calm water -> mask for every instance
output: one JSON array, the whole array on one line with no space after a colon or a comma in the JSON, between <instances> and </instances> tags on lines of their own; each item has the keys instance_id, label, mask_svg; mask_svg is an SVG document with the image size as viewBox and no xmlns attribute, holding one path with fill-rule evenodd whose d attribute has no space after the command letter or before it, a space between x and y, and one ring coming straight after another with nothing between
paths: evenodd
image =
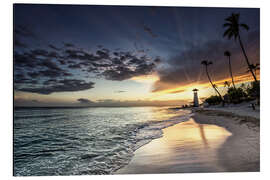
<instances>
[{"instance_id":1,"label":"calm water","mask_svg":"<svg viewBox=\"0 0 270 180\"><path fill-rule=\"evenodd\" d=\"M135 150L154 139L162 136L162 129L177 123L188 120L190 116L189 111L177 110L172 110L167 108L153 107L131 107L127 108L44 108L36 109L26 108L16 109L14 112L14 175L18 176L39 175L70 175L93 174L109 174L128 164L132 157Z\"/></svg>"}]
</instances>

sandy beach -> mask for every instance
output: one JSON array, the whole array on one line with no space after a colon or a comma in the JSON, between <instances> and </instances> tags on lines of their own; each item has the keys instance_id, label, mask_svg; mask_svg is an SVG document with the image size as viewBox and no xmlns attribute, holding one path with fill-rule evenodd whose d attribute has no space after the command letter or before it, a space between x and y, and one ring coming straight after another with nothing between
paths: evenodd
<instances>
[{"instance_id":1,"label":"sandy beach","mask_svg":"<svg viewBox=\"0 0 270 180\"><path fill-rule=\"evenodd\" d=\"M230 111L222 109L193 109L193 117L189 120L164 129L163 130L163 136L136 150L134 156L128 165L119 170L114 174L137 174L170 173L214 172L253 172L260 171L260 140L259 127L260 125L258 117L259 112L251 114L253 116L244 116L240 113Z\"/></svg>"}]
</instances>

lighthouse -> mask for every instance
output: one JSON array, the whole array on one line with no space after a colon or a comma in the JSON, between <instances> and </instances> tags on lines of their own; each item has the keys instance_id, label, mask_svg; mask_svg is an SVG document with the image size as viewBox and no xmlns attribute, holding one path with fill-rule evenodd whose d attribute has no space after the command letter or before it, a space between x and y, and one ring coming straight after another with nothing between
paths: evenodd
<instances>
[{"instance_id":1,"label":"lighthouse","mask_svg":"<svg viewBox=\"0 0 270 180\"><path fill-rule=\"evenodd\" d=\"M199 105L198 94L197 93L199 90L195 88L195 89L192 90L194 93L193 105L194 107L198 107Z\"/></svg>"}]
</instances>

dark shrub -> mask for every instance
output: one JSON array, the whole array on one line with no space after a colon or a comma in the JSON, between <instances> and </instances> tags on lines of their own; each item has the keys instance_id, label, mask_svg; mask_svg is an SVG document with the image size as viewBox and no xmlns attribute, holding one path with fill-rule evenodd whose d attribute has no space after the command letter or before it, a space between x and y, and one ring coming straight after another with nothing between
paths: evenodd
<instances>
[{"instance_id":1,"label":"dark shrub","mask_svg":"<svg viewBox=\"0 0 270 180\"><path fill-rule=\"evenodd\" d=\"M205 102L209 104L210 105L216 105L221 103L222 101L222 99L218 96L212 96L210 97L205 99Z\"/></svg>"},{"instance_id":2,"label":"dark shrub","mask_svg":"<svg viewBox=\"0 0 270 180\"><path fill-rule=\"evenodd\" d=\"M247 91L248 96L252 98L259 98L260 96L260 83L259 81L255 82L255 81L250 84L252 85L248 87L246 91Z\"/></svg>"},{"instance_id":3,"label":"dark shrub","mask_svg":"<svg viewBox=\"0 0 270 180\"><path fill-rule=\"evenodd\" d=\"M247 97L247 93L245 93L245 91L241 88L235 88L231 87L230 89L229 87L227 94L230 102L235 103L240 103Z\"/></svg>"},{"instance_id":4,"label":"dark shrub","mask_svg":"<svg viewBox=\"0 0 270 180\"><path fill-rule=\"evenodd\" d=\"M258 106L260 103L260 81L255 82L255 81L250 84L252 85L248 87L246 91L249 99L256 99L257 101Z\"/></svg>"}]
</instances>

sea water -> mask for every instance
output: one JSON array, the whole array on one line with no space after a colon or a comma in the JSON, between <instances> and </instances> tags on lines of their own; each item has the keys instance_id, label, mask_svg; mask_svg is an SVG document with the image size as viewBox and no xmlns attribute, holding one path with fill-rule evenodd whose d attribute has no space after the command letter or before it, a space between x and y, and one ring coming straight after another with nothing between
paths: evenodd
<instances>
[{"instance_id":1,"label":"sea water","mask_svg":"<svg viewBox=\"0 0 270 180\"><path fill-rule=\"evenodd\" d=\"M184 121L188 120L190 116L190 111L186 110L173 109L166 107L99 107L95 108L92 107L88 108L15 108L14 113L14 140L13 144L14 176L23 176L68 175L99 174L108 174L112 173L128 164L132 157L135 150L148 143L153 139L158 138L162 136L162 129Z\"/></svg>"}]
</instances>

